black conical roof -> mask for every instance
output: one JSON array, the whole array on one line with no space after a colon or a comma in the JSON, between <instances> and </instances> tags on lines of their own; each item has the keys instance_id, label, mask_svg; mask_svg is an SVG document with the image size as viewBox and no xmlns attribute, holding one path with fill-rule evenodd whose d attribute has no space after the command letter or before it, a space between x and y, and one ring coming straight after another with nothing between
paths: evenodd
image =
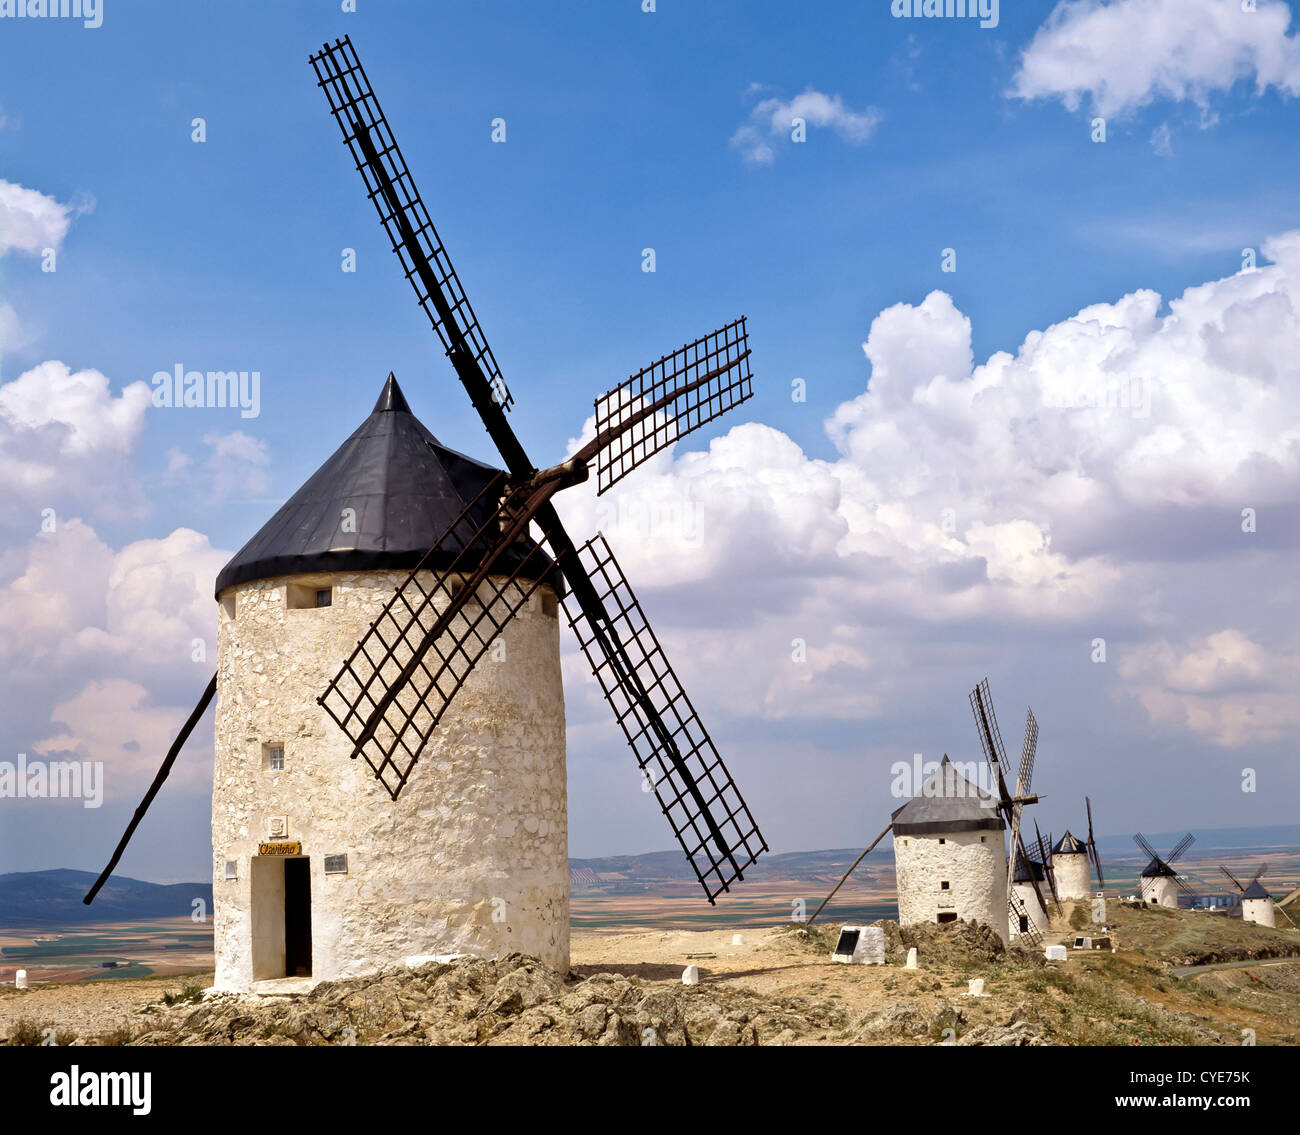
<instances>
[{"instance_id":1,"label":"black conical roof","mask_svg":"<svg viewBox=\"0 0 1300 1135\"><path fill-rule=\"evenodd\" d=\"M216 581L216 593L243 582L293 573L413 568L498 470L443 446L413 414L393 375L389 375L372 413L223 568ZM504 569L513 568L534 545L529 541L522 552L512 550L503 560ZM431 568L446 567L460 546L450 546ZM539 569L557 576L552 561L543 557ZM354 518L355 531L345 530L344 515ZM537 570L524 573L537 579Z\"/></svg>"},{"instance_id":2,"label":"black conical roof","mask_svg":"<svg viewBox=\"0 0 1300 1135\"><path fill-rule=\"evenodd\" d=\"M1258 880L1253 880L1249 887L1242 894L1242 899L1267 899L1271 897L1269 893Z\"/></svg>"},{"instance_id":3,"label":"black conical roof","mask_svg":"<svg viewBox=\"0 0 1300 1135\"><path fill-rule=\"evenodd\" d=\"M1159 877L1176 877L1176 872L1166 863L1157 857L1151 860L1141 873L1141 877L1146 877L1150 878Z\"/></svg>"},{"instance_id":4,"label":"black conical roof","mask_svg":"<svg viewBox=\"0 0 1300 1135\"><path fill-rule=\"evenodd\" d=\"M1014 873L1013 882L1018 883L1027 883L1031 881L1043 881L1047 878L1042 862L1035 860L1027 860L1023 857L1017 856L1017 868Z\"/></svg>"},{"instance_id":5,"label":"black conical roof","mask_svg":"<svg viewBox=\"0 0 1300 1135\"><path fill-rule=\"evenodd\" d=\"M1086 845L1073 836L1067 829L1063 836L1052 849L1053 854L1084 854L1087 850Z\"/></svg>"}]
</instances>

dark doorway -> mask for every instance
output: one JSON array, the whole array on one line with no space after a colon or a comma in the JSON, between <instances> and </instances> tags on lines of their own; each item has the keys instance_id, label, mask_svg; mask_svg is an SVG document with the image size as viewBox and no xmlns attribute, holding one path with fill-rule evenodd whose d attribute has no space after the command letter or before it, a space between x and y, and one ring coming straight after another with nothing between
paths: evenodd
<instances>
[{"instance_id":1,"label":"dark doorway","mask_svg":"<svg viewBox=\"0 0 1300 1135\"><path fill-rule=\"evenodd\" d=\"M958 915L954 912L944 912L938 914L937 919L938 923L945 923L956 922Z\"/></svg>"},{"instance_id":2,"label":"dark doorway","mask_svg":"<svg viewBox=\"0 0 1300 1135\"><path fill-rule=\"evenodd\" d=\"M311 911L309 858L287 858L284 862L285 944L285 976L311 976Z\"/></svg>"},{"instance_id":3,"label":"dark doorway","mask_svg":"<svg viewBox=\"0 0 1300 1135\"><path fill-rule=\"evenodd\" d=\"M1028 916L1022 915L1019 918L1019 931L1022 933L1027 933L1029 929L1029 920Z\"/></svg>"}]
</instances>

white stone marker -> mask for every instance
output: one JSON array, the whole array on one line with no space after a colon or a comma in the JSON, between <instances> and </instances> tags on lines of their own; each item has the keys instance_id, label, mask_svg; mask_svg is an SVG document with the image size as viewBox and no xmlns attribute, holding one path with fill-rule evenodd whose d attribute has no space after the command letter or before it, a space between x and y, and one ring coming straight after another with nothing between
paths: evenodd
<instances>
[{"instance_id":1,"label":"white stone marker","mask_svg":"<svg viewBox=\"0 0 1300 1135\"><path fill-rule=\"evenodd\" d=\"M732 946L743 945L743 934L738 933L732 935Z\"/></svg>"},{"instance_id":2,"label":"white stone marker","mask_svg":"<svg viewBox=\"0 0 1300 1135\"><path fill-rule=\"evenodd\" d=\"M683 972L682 977L682 985L698 985L700 980L699 969L697 965L692 964L687 966Z\"/></svg>"},{"instance_id":3,"label":"white stone marker","mask_svg":"<svg viewBox=\"0 0 1300 1135\"><path fill-rule=\"evenodd\" d=\"M980 997L985 996L985 979L981 978L969 979L968 991L968 995L974 997Z\"/></svg>"},{"instance_id":4,"label":"white stone marker","mask_svg":"<svg viewBox=\"0 0 1300 1135\"><path fill-rule=\"evenodd\" d=\"M911 970L916 970L919 968L918 961L918 953L916 947L911 947L908 951L905 968Z\"/></svg>"},{"instance_id":5,"label":"white stone marker","mask_svg":"<svg viewBox=\"0 0 1300 1135\"><path fill-rule=\"evenodd\" d=\"M875 926L844 926L831 956L833 961L847 964L866 965L885 964L885 944L883 928Z\"/></svg>"},{"instance_id":6,"label":"white stone marker","mask_svg":"<svg viewBox=\"0 0 1300 1135\"><path fill-rule=\"evenodd\" d=\"M1067 960L1068 954L1066 947L1063 945L1049 945L1045 947L1045 955L1048 961L1063 961Z\"/></svg>"},{"instance_id":7,"label":"white stone marker","mask_svg":"<svg viewBox=\"0 0 1300 1135\"><path fill-rule=\"evenodd\" d=\"M27 970L20 969L15 972L15 989L24 989L28 988Z\"/></svg>"}]
</instances>

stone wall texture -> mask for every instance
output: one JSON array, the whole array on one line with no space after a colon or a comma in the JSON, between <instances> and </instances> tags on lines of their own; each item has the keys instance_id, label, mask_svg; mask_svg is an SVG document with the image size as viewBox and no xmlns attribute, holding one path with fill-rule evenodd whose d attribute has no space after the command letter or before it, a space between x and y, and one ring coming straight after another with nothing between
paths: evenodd
<instances>
[{"instance_id":1,"label":"stone wall texture","mask_svg":"<svg viewBox=\"0 0 1300 1135\"><path fill-rule=\"evenodd\" d=\"M1146 902L1164 906L1177 907L1178 903L1178 888L1173 878L1168 876L1141 877L1141 897Z\"/></svg>"},{"instance_id":2,"label":"stone wall texture","mask_svg":"<svg viewBox=\"0 0 1300 1135\"><path fill-rule=\"evenodd\" d=\"M287 835L310 860L313 980L337 979L372 972L414 955L465 953L491 957L521 950L564 972L570 958L564 709L555 596L543 586L502 632L499 647L482 658L439 724L399 798L394 802L362 759L350 760L351 743L316 700L406 573L377 571L332 575L284 576L237 585L220 595L215 756L212 820L217 989L245 990L275 967L275 935L283 958L283 901L263 894L254 908L252 859L271 837L273 817L287 817ZM333 588L331 606L290 610L285 601L289 586ZM284 744L284 771L269 769L265 745ZM324 856L347 855L347 873L324 873ZM225 862L237 863L237 879L225 878Z\"/></svg>"},{"instance_id":3,"label":"stone wall texture","mask_svg":"<svg viewBox=\"0 0 1300 1135\"><path fill-rule=\"evenodd\" d=\"M1276 922L1273 899L1271 897L1266 899L1242 899L1242 916L1244 921L1253 922L1268 927L1276 927Z\"/></svg>"},{"instance_id":4,"label":"stone wall texture","mask_svg":"<svg viewBox=\"0 0 1300 1135\"><path fill-rule=\"evenodd\" d=\"M1091 870L1087 854L1066 854L1062 853L1053 855L1052 862L1058 893L1062 901L1086 900L1091 895Z\"/></svg>"},{"instance_id":5,"label":"stone wall texture","mask_svg":"<svg viewBox=\"0 0 1300 1135\"><path fill-rule=\"evenodd\" d=\"M1049 930L1049 920L1047 914L1039 900L1038 895L1031 883L1014 883L1013 892L1017 899L1017 910L1021 910L1029 918L1032 925L1040 934ZM1048 884L1044 881L1040 883L1040 888L1046 888ZM1050 900L1050 893L1045 893L1044 897ZM1016 926L1012 928L1018 932L1018 920Z\"/></svg>"},{"instance_id":6,"label":"stone wall texture","mask_svg":"<svg viewBox=\"0 0 1300 1135\"><path fill-rule=\"evenodd\" d=\"M961 919L987 923L1006 942L1009 937L1007 889L1007 862L1002 831L981 831L894 836L894 842L900 925L937 921L939 913L954 913ZM946 881L949 885L946 891L941 884Z\"/></svg>"}]
</instances>

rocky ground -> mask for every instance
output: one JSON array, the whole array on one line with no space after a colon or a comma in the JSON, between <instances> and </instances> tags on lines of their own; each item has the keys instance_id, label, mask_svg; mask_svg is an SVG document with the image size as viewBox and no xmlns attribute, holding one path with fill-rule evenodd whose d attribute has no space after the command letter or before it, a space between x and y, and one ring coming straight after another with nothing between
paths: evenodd
<instances>
[{"instance_id":1,"label":"rocky ground","mask_svg":"<svg viewBox=\"0 0 1300 1135\"><path fill-rule=\"evenodd\" d=\"M1241 1044L1242 1029L1253 1029L1259 1043L1293 1044L1300 1013L1300 966L1283 964L1173 978L1171 969L1189 956L1186 943L1216 929L1203 916L1133 907L1112 912L1117 953L1078 951L1065 963L1045 963L1041 949L1007 949L989 928L963 923L886 929L889 966L852 968L829 961L838 926L797 926L745 932L737 945L732 930L575 936L571 972L561 975L520 954L494 961L466 959L316 986L309 994L271 998L202 994L204 982L152 979L51 985L0 994L0 1033L14 1043L69 1042L156 1045L494 1044L499 1045L838 1045ZM1242 948L1276 951L1274 938L1262 935ZM682 968L700 966L701 984L683 986ZM921 968L907 971L902 964L910 946L917 947ZM966 995L972 977L985 979L986 997ZM1072 934L1068 908L1058 924L1062 935ZM1283 934L1280 940L1300 951L1300 935Z\"/></svg>"}]
</instances>

